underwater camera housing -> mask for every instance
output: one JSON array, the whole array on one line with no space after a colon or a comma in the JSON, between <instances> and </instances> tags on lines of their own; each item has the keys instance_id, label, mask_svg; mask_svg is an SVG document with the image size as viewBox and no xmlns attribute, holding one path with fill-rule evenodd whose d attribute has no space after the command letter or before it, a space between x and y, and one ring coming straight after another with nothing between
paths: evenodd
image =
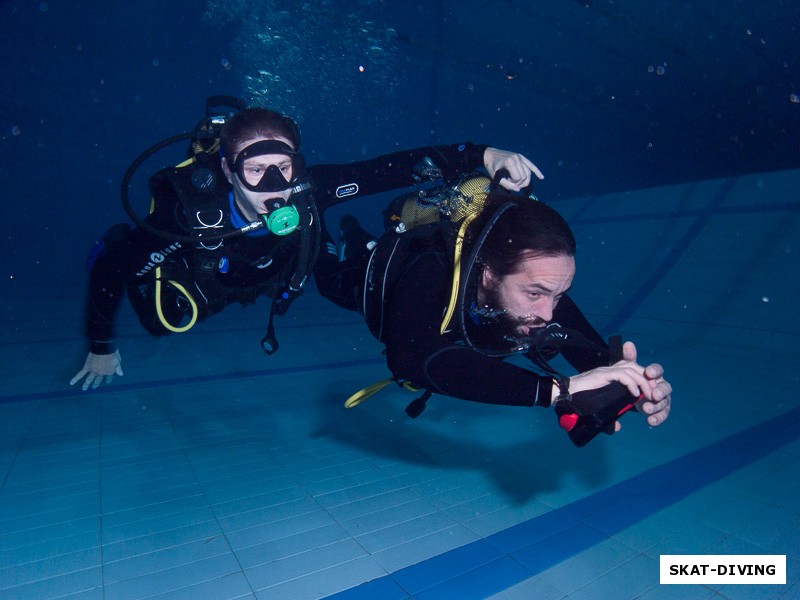
<instances>
[{"instance_id":1,"label":"underwater camera housing","mask_svg":"<svg viewBox=\"0 0 800 600\"><path fill-rule=\"evenodd\" d=\"M559 424L567 433L573 444L578 447L584 447L600 432L614 434L616 421L624 414L635 407L642 395L637 398L631 395L626 386L618 382L613 382L599 389L583 391L571 395L567 393L565 397L560 396L555 405L555 409ZM622 360L622 341L620 336L612 336L609 340L610 365ZM559 380L560 387L563 380Z\"/></svg>"},{"instance_id":2,"label":"underwater camera housing","mask_svg":"<svg viewBox=\"0 0 800 600\"><path fill-rule=\"evenodd\" d=\"M560 392L554 406L560 427L566 431L573 444L578 447L586 446L598 433L614 434L616 421L635 406L642 398L631 395L627 387L618 382L613 382L601 388L583 391L572 394L568 393L569 379L550 365L549 361L563 349L569 347L590 349L611 366L623 359L622 340L620 335L610 336L607 349L589 340L579 332L563 327L557 323L551 323L539 329L530 337L518 340L519 348L544 373L552 377Z\"/></svg>"}]
</instances>

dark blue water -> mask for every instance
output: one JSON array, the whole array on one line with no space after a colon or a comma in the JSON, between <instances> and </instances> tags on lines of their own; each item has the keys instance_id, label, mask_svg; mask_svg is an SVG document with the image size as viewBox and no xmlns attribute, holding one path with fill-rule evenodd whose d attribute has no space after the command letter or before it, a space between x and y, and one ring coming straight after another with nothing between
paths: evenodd
<instances>
[{"instance_id":1,"label":"dark blue water","mask_svg":"<svg viewBox=\"0 0 800 600\"><path fill-rule=\"evenodd\" d=\"M170 2L34 1L11 0L0 3L0 177L3 187L2 285L16 297L47 283L81 294L83 256L96 235L123 217L118 188L127 164L150 144L192 127L202 115L204 98L211 94L234 94L291 112L301 123L308 162L346 161L405 147L468 140L524 151L548 176L537 192L549 200L761 171L794 168L800 164L800 51L797 44L800 4L794 1L624 2L608 0L411 2L320 0L303 3L175 0Z\"/></svg>"},{"instance_id":2,"label":"dark blue water","mask_svg":"<svg viewBox=\"0 0 800 600\"><path fill-rule=\"evenodd\" d=\"M225 589L304 585L310 597L349 588L385 569L393 574L375 581L383 589L466 572L441 588L454 597L491 591L569 593L598 577L575 596L658 595L655 555L676 553L789 554L791 580L784 597L797 590L796 426L798 373L797 174L743 175L800 167L800 1L791 0L0 0L0 364L3 483L0 587L17 597L52 597L91 589L110 598L153 593L207 580L219 597ZM360 320L309 292L275 325L283 350L268 359L258 348L269 304L227 311L186 336L150 341L126 305L120 320L126 376L102 392L83 395L66 385L85 357L82 330L86 253L109 226L126 218L118 196L129 163L152 144L196 126L210 94L230 94L289 112L299 121L308 163L356 160L406 147L471 140L525 152L548 176L535 192L568 215L579 240L579 282L573 294L598 328L630 334L644 356L663 363L676 391L671 422L652 432L626 418L620 438L596 442L590 458L552 449L567 443L544 412L525 418L440 396L417 422L404 419L399 389L344 416L340 405L349 393L389 374ZM183 157L183 144L150 160L134 183L136 205L147 210L146 175ZM335 552L305 552L336 541L383 557L357 562ZM387 198L347 205L374 231ZM720 181L618 196L604 194L709 179ZM312 558L301 574L299 563L261 564L284 553ZM423 535L393 556L399 528ZM203 543L181 543L183 524L190 522ZM532 575L563 560L538 587ZM430 537L425 532L456 519L459 524ZM585 567L578 578L570 557L580 553ZM331 518L347 530L346 539L327 527ZM533 536L558 530L555 540Z\"/></svg>"}]
</instances>

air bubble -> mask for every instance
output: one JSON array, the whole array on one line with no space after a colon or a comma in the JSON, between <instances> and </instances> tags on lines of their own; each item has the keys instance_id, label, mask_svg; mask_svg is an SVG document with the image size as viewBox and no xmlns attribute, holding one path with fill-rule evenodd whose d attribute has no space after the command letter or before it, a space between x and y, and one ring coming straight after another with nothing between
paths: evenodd
<instances>
[{"instance_id":1,"label":"air bubble","mask_svg":"<svg viewBox=\"0 0 800 600\"><path fill-rule=\"evenodd\" d=\"M343 12L329 0L310 0L300 3L281 3L252 0L207 0L204 18L207 22L223 27L246 16L247 26L237 32L231 54L235 56L236 71L241 73L247 96L253 106L279 107L281 111L300 119L310 110L313 98L314 112L321 118L334 115L340 120L348 110L361 114L357 107L365 105L386 106L405 88L404 68L399 62L399 36L395 31L363 18L355 12ZM229 59L218 57L219 64L226 70L233 68ZM390 111L382 119L387 123L394 118ZM369 70L370 78L356 76ZM369 63L354 62L365 59L369 56Z\"/></svg>"}]
</instances>

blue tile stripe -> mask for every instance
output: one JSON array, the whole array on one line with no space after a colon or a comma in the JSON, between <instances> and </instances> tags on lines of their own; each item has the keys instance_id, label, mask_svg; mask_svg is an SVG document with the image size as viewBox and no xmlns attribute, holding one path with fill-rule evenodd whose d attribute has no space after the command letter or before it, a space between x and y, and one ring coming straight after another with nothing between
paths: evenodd
<instances>
[{"instance_id":1,"label":"blue tile stripe","mask_svg":"<svg viewBox=\"0 0 800 600\"><path fill-rule=\"evenodd\" d=\"M602 328L601 333L606 336L617 332L622 326L636 311L664 278L680 260L693 241L698 237L737 183L740 178L732 177L723 181L720 187L709 203L700 213L681 238L675 243L666 257L653 271L640 287L629 299L615 316Z\"/></svg>"},{"instance_id":2,"label":"blue tile stripe","mask_svg":"<svg viewBox=\"0 0 800 600\"><path fill-rule=\"evenodd\" d=\"M602 197L601 195L594 195L587 198L581 205L575 213L569 218L570 223L583 222L584 220L581 215L586 213L593 208Z\"/></svg>"},{"instance_id":3,"label":"blue tile stripe","mask_svg":"<svg viewBox=\"0 0 800 600\"><path fill-rule=\"evenodd\" d=\"M585 217L569 218L570 226L583 226L605 224L638 223L661 220L674 219L685 219L696 218L704 214L704 209L682 209L660 212L637 213L621 216ZM750 205L719 207L716 211L715 215L752 214L760 214L794 212L800 210L800 202L785 202L760 205Z\"/></svg>"},{"instance_id":4,"label":"blue tile stripe","mask_svg":"<svg viewBox=\"0 0 800 600\"><path fill-rule=\"evenodd\" d=\"M40 339L32 337L40 332L28 331L26 337L0 341L0 347L29 346L33 344L52 345L58 343L75 343L86 344L85 337L74 335L60 337L52 337L47 330L41 334L47 336ZM363 319L344 320L337 317L335 323L326 322L322 323L294 324L280 324L280 332L292 330L314 329L318 330L323 328L327 329L354 326L364 326ZM242 333L253 334L253 327L223 327L217 328L205 326L193 330L190 337L195 342L205 337L215 337L221 334ZM119 340L123 339L127 342L139 339L153 339L153 335L141 330L133 315L129 325L131 329L139 329L140 333L129 333ZM56 324L66 319L49 319ZM36 319L34 323L39 324L42 319ZM257 346L255 341L252 346ZM309 310L307 306L305 310Z\"/></svg>"},{"instance_id":5,"label":"blue tile stripe","mask_svg":"<svg viewBox=\"0 0 800 600\"><path fill-rule=\"evenodd\" d=\"M113 394L169 387L221 382L255 378L267 376L278 376L290 374L334 370L376 365L385 365L385 358L376 358L278 368L264 369L207 375L196 375L166 379L162 379L128 384L116 383L107 387L103 387L96 391L92 390L83 391L78 387L48 392L14 395L0 396L0 404L19 402L43 400L66 399L78 396L86 397L91 394Z\"/></svg>"},{"instance_id":6,"label":"blue tile stripe","mask_svg":"<svg viewBox=\"0 0 800 600\"><path fill-rule=\"evenodd\" d=\"M370 600L378 597L390 600L478 599L500 592L586 550L601 541L640 522L707 486L800 438L800 406L771 419L548 513L380 578L327 597L331 600Z\"/></svg>"}]
</instances>

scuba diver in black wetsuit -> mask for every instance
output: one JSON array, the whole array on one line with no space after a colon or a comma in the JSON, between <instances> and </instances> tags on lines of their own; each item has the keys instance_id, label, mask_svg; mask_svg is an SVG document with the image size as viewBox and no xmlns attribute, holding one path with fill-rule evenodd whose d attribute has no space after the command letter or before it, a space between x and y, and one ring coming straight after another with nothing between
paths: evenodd
<instances>
[{"instance_id":1,"label":"scuba diver in black wetsuit","mask_svg":"<svg viewBox=\"0 0 800 600\"><path fill-rule=\"evenodd\" d=\"M274 314L284 314L295 297L302 293L316 259L320 244L320 213L330 206L355 197L406 187L440 177L449 177L483 166L492 174L502 167L512 171L503 184L514 190L528 184L532 173L541 177L539 170L522 155L470 143L403 151L356 163L306 167L299 151L300 130L290 117L263 108L245 108L237 99L213 96L207 103L207 115L194 132L173 137L144 152L131 166L123 179L123 205L138 227L123 224L112 227L91 253L86 322L89 351L84 365L69 384L83 380L82 389L95 388L122 373L121 358L114 337L114 321L125 290L144 329L155 335L182 332L231 303L249 304L262 295L272 299L268 330L261 344L270 355L278 346L272 323ZM169 144L191 138L190 158L174 168L163 169L149 179L153 197L150 214L142 220L131 207L126 193L132 174L146 158ZM435 156L439 170L430 170L425 159ZM235 111L213 110L223 105Z\"/></svg>"},{"instance_id":2,"label":"scuba diver in black wetsuit","mask_svg":"<svg viewBox=\"0 0 800 600\"><path fill-rule=\"evenodd\" d=\"M340 228L345 250L339 257L332 253L321 253L314 272L320 292L340 306L362 313L373 335L386 346L387 363L393 377L352 395L344 405L353 407L390 382L426 392L406 408L409 415L416 418L432 393L492 404L548 407L554 404L559 421L577 447L585 445L600 431L611 433L619 428L618 418L631 407L646 414L649 426L661 425L669 416L672 390L660 365L639 366L634 343L628 342L616 349L616 357L567 294L575 273L575 241L566 222L555 210L538 201L505 193L485 178L472 177L436 190L400 198L385 211L387 230L380 238L367 234L352 216L343 217ZM578 373L568 378L551 367L549 362L559 351ZM531 359L535 372L502 360L517 352Z\"/></svg>"}]
</instances>

